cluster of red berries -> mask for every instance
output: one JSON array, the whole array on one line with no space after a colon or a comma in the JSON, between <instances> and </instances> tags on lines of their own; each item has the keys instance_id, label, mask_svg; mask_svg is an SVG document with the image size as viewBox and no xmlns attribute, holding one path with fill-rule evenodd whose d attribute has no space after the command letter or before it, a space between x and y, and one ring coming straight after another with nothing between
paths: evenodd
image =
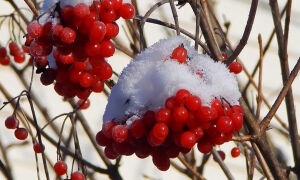
<instances>
[{"instance_id":1,"label":"cluster of red berries","mask_svg":"<svg viewBox=\"0 0 300 180\"><path fill-rule=\"evenodd\" d=\"M51 21L43 25L34 20L27 28L28 33L26 43L30 50L30 54L34 57L34 63L37 68L37 72L41 73L40 79L43 85L49 85L54 83L54 89L58 94L67 98L72 98L76 96L80 99L87 99L91 92L102 92L104 85L104 81L108 79L112 76L112 69L110 64L104 59L113 55L115 51L114 45L110 40L119 34L119 28L115 21L121 17L125 19L129 19L133 18L135 11L133 5L126 3L122 3L122 0L104 0L100 1L95 1L89 6L83 3L72 6L68 5L57 9L61 23L53 25ZM47 59L52 52L56 67L51 67L51 63Z\"/></svg>"},{"instance_id":2,"label":"cluster of red berries","mask_svg":"<svg viewBox=\"0 0 300 180\"><path fill-rule=\"evenodd\" d=\"M19 64L24 62L25 60L25 54L27 49L24 45L24 47L22 51L15 42L10 42L9 45L9 54L14 57L13 58L15 62L15 63L19 63ZM6 49L7 48L1 47L0 48L0 64L5 66L9 65L11 61Z\"/></svg>"},{"instance_id":3,"label":"cluster of red berries","mask_svg":"<svg viewBox=\"0 0 300 180\"><path fill-rule=\"evenodd\" d=\"M67 173L67 164L63 161L57 161L54 166L54 170L57 175L60 176L61 176ZM83 174L79 171L75 171L77 172L73 172L71 175L71 180L85 180L85 178Z\"/></svg>"},{"instance_id":4,"label":"cluster of red berries","mask_svg":"<svg viewBox=\"0 0 300 180\"><path fill-rule=\"evenodd\" d=\"M131 155L134 153L141 158L145 158L151 154L153 161L157 168L163 171L167 170L170 166L170 162L169 158L176 158L180 152L185 153L189 152L194 145L197 144L198 150L202 153L210 153L214 145L219 145L232 140L232 135L241 129L243 124L243 111L239 105L232 106L226 102L222 102L215 97L210 106L203 106L199 97L193 95L188 91L184 89L179 89L175 96L168 98L165 102L165 106L160 108L156 112L150 111L145 112L141 119L136 120L129 125L119 124L112 120L104 123L101 131L97 134L96 139L100 146L105 146L104 152L109 159L114 159L121 155Z\"/></svg>"},{"instance_id":5,"label":"cluster of red berries","mask_svg":"<svg viewBox=\"0 0 300 180\"><path fill-rule=\"evenodd\" d=\"M13 116L9 116L5 121L5 125L7 129L15 129L15 130L14 134L17 139L21 140L25 140L28 136L28 131L24 128L20 128L19 125L19 121L16 117L15 115L11 115Z\"/></svg>"}]
</instances>

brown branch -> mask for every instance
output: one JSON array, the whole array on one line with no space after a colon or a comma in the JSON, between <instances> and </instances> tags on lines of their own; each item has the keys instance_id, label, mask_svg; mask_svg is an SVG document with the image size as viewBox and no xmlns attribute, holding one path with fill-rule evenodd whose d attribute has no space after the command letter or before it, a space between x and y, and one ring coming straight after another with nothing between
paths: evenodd
<instances>
[{"instance_id":1,"label":"brown branch","mask_svg":"<svg viewBox=\"0 0 300 180\"><path fill-rule=\"evenodd\" d=\"M239 43L233 52L228 58L225 62L227 65L234 61L238 56L241 52L247 43L248 40L251 32L252 28L256 13L258 4L258 0L252 0L252 1L248 17L247 24L246 24L244 32L242 37Z\"/></svg>"},{"instance_id":2,"label":"brown branch","mask_svg":"<svg viewBox=\"0 0 300 180\"><path fill-rule=\"evenodd\" d=\"M256 144L252 142L251 144L253 149L260 164L263 170L264 174L267 178L268 179L272 179L272 173L271 173L269 168L264 158Z\"/></svg>"},{"instance_id":3,"label":"brown branch","mask_svg":"<svg viewBox=\"0 0 300 180\"><path fill-rule=\"evenodd\" d=\"M179 25L178 16L174 2L174 0L169 0L172 13L174 19L175 27L177 35L180 35Z\"/></svg>"},{"instance_id":4,"label":"brown branch","mask_svg":"<svg viewBox=\"0 0 300 180\"><path fill-rule=\"evenodd\" d=\"M263 59L262 41L261 35L260 33L258 37L259 47L260 56L259 60L260 64L259 62L259 74L258 89L257 106L256 116L259 120L261 107L262 101L262 81Z\"/></svg>"},{"instance_id":5,"label":"brown branch","mask_svg":"<svg viewBox=\"0 0 300 180\"><path fill-rule=\"evenodd\" d=\"M213 148L212 153L213 155L216 160L225 174L228 179L230 180L234 180L234 178L229 169L225 164L221 158L218 152L214 149Z\"/></svg>"},{"instance_id":6,"label":"brown branch","mask_svg":"<svg viewBox=\"0 0 300 180\"><path fill-rule=\"evenodd\" d=\"M29 23L29 21L24 14L25 13L22 13L20 9L17 5L14 0L6 0L14 9L19 15L23 21L27 24Z\"/></svg>"},{"instance_id":7,"label":"brown branch","mask_svg":"<svg viewBox=\"0 0 300 180\"><path fill-rule=\"evenodd\" d=\"M205 178L194 169L184 158L182 154L178 154L180 155L177 157L188 170L192 173L193 173L193 174L197 179L204 180Z\"/></svg>"},{"instance_id":8,"label":"brown branch","mask_svg":"<svg viewBox=\"0 0 300 180\"><path fill-rule=\"evenodd\" d=\"M28 6L32 12L35 18L36 17L38 16L38 11L33 3L34 2L32 2L29 0L24 0L25 2Z\"/></svg>"}]
</instances>

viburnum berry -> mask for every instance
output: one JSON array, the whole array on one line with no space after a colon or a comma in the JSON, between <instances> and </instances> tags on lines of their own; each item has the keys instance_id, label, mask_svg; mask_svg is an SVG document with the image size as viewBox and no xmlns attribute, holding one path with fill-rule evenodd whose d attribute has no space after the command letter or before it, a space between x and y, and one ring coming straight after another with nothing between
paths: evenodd
<instances>
[{"instance_id":1,"label":"viburnum berry","mask_svg":"<svg viewBox=\"0 0 300 180\"><path fill-rule=\"evenodd\" d=\"M116 152L115 151L112 146L106 146L104 150L104 152L105 156L109 159L113 159L111 160L118 158L119 156L120 155Z\"/></svg>"},{"instance_id":2,"label":"viburnum berry","mask_svg":"<svg viewBox=\"0 0 300 180\"><path fill-rule=\"evenodd\" d=\"M116 8L114 8L116 2L114 1L116 0L102 0L101 3L101 7L108 10L112 10Z\"/></svg>"},{"instance_id":3,"label":"viburnum berry","mask_svg":"<svg viewBox=\"0 0 300 180\"><path fill-rule=\"evenodd\" d=\"M232 148L231 152L231 156L234 158L238 157L240 154L240 149L237 147L233 147L235 148Z\"/></svg>"},{"instance_id":4,"label":"viburnum berry","mask_svg":"<svg viewBox=\"0 0 300 180\"><path fill-rule=\"evenodd\" d=\"M184 104L187 98L191 95L189 91L184 89L181 89L177 91L175 98L177 103L182 104Z\"/></svg>"},{"instance_id":5,"label":"viburnum berry","mask_svg":"<svg viewBox=\"0 0 300 180\"><path fill-rule=\"evenodd\" d=\"M5 48L4 47L0 47L0 59L6 57L7 56L7 52Z\"/></svg>"},{"instance_id":6,"label":"viburnum berry","mask_svg":"<svg viewBox=\"0 0 300 180\"><path fill-rule=\"evenodd\" d=\"M235 74L239 74L242 70L242 65L238 62L234 61L236 62L232 62L229 66L230 73L231 72Z\"/></svg>"},{"instance_id":7,"label":"viburnum berry","mask_svg":"<svg viewBox=\"0 0 300 180\"><path fill-rule=\"evenodd\" d=\"M25 140L28 136L28 131L24 128L17 128L14 133L16 138L20 140Z\"/></svg>"},{"instance_id":8,"label":"viburnum berry","mask_svg":"<svg viewBox=\"0 0 300 180\"><path fill-rule=\"evenodd\" d=\"M18 53L20 52L20 50L18 46L15 42L13 42L13 41L9 43L9 50L11 55L14 56Z\"/></svg>"},{"instance_id":9,"label":"viburnum berry","mask_svg":"<svg viewBox=\"0 0 300 180\"><path fill-rule=\"evenodd\" d=\"M100 131L96 134L96 141L98 145L102 146L106 146L110 144L110 140L103 134L102 130Z\"/></svg>"},{"instance_id":10,"label":"viburnum berry","mask_svg":"<svg viewBox=\"0 0 300 180\"><path fill-rule=\"evenodd\" d=\"M194 129L193 132L195 135L197 140L201 139L204 135L203 129L200 127L198 127Z\"/></svg>"},{"instance_id":11,"label":"viburnum berry","mask_svg":"<svg viewBox=\"0 0 300 180\"><path fill-rule=\"evenodd\" d=\"M155 118L155 112L151 111L146 111L143 116L142 122L143 121L147 129L148 128L152 128L154 125L156 121Z\"/></svg>"},{"instance_id":12,"label":"viburnum berry","mask_svg":"<svg viewBox=\"0 0 300 180\"><path fill-rule=\"evenodd\" d=\"M66 27L65 27L60 34L60 37L61 41L67 44L70 44L74 42L76 38L76 33L72 28Z\"/></svg>"},{"instance_id":13,"label":"viburnum berry","mask_svg":"<svg viewBox=\"0 0 300 180\"><path fill-rule=\"evenodd\" d=\"M106 33L106 27L104 23L99 21L94 21L92 25L91 26L89 34L89 40L92 42L101 42L103 40Z\"/></svg>"},{"instance_id":14,"label":"viburnum berry","mask_svg":"<svg viewBox=\"0 0 300 180\"><path fill-rule=\"evenodd\" d=\"M152 160L154 165L160 170L163 171L167 171L170 167L170 159L168 157L161 155L154 155L156 156L152 156Z\"/></svg>"},{"instance_id":15,"label":"viburnum berry","mask_svg":"<svg viewBox=\"0 0 300 180\"><path fill-rule=\"evenodd\" d=\"M202 139L204 140L200 140L197 145L198 150L202 153L205 154L206 154L212 151L213 147L212 143L208 140L206 139Z\"/></svg>"},{"instance_id":16,"label":"viburnum berry","mask_svg":"<svg viewBox=\"0 0 300 180\"><path fill-rule=\"evenodd\" d=\"M106 39L110 39L114 38L118 35L119 31L119 25L118 27L117 23L113 22L112 23L108 23L104 24L106 25L106 30L105 37Z\"/></svg>"},{"instance_id":17,"label":"viburnum berry","mask_svg":"<svg viewBox=\"0 0 300 180\"><path fill-rule=\"evenodd\" d=\"M14 59L16 63L23 63L25 60L25 53L24 52L20 52L16 54L15 53Z\"/></svg>"},{"instance_id":18,"label":"viburnum berry","mask_svg":"<svg viewBox=\"0 0 300 180\"><path fill-rule=\"evenodd\" d=\"M146 129L144 124L142 120L136 120L130 125L129 132L130 134L133 138L138 139L144 136L146 132Z\"/></svg>"},{"instance_id":19,"label":"viburnum berry","mask_svg":"<svg viewBox=\"0 0 300 180\"><path fill-rule=\"evenodd\" d=\"M194 111L198 110L201 106L201 101L199 97L195 96L190 96L186 98L185 103L185 104L190 111Z\"/></svg>"},{"instance_id":20,"label":"viburnum berry","mask_svg":"<svg viewBox=\"0 0 300 180\"><path fill-rule=\"evenodd\" d=\"M66 174L67 170L67 164L63 161L57 161L54 166L54 170L55 172L58 176L62 176L62 175Z\"/></svg>"},{"instance_id":21,"label":"viburnum berry","mask_svg":"<svg viewBox=\"0 0 300 180\"><path fill-rule=\"evenodd\" d=\"M175 108L176 106L177 108L177 104L178 105L175 97L172 97L168 98L165 102L165 107L171 110Z\"/></svg>"},{"instance_id":22,"label":"viburnum berry","mask_svg":"<svg viewBox=\"0 0 300 180\"><path fill-rule=\"evenodd\" d=\"M218 118L216 124L216 128L220 131L218 132L228 133L232 131L233 127L232 121L230 117L226 116L222 116Z\"/></svg>"},{"instance_id":23,"label":"viburnum berry","mask_svg":"<svg viewBox=\"0 0 300 180\"><path fill-rule=\"evenodd\" d=\"M234 131L238 131L242 128L243 124L243 115L240 113L233 113L231 116L232 123L233 129Z\"/></svg>"},{"instance_id":24,"label":"viburnum berry","mask_svg":"<svg viewBox=\"0 0 300 180\"><path fill-rule=\"evenodd\" d=\"M91 57L94 57L100 55L101 48L99 47L102 46L98 43L92 42L87 42L84 47L85 49L86 54Z\"/></svg>"},{"instance_id":25,"label":"viburnum berry","mask_svg":"<svg viewBox=\"0 0 300 180\"><path fill-rule=\"evenodd\" d=\"M180 63L186 63L187 55L187 50L182 46L178 46L180 47L175 48L172 53L171 58L178 61Z\"/></svg>"},{"instance_id":26,"label":"viburnum berry","mask_svg":"<svg viewBox=\"0 0 300 180\"><path fill-rule=\"evenodd\" d=\"M115 141L119 143L121 143L125 141L127 139L128 135L128 131L126 127L127 126L121 125L117 125L113 127L112 130L112 137L114 140Z\"/></svg>"},{"instance_id":27,"label":"viburnum berry","mask_svg":"<svg viewBox=\"0 0 300 180\"><path fill-rule=\"evenodd\" d=\"M100 80L105 80L109 79L112 75L113 71L112 73L112 68L109 63L108 63L105 61L101 61L98 66L94 67L92 71L94 75L96 75L99 79Z\"/></svg>"},{"instance_id":28,"label":"viburnum berry","mask_svg":"<svg viewBox=\"0 0 300 180\"><path fill-rule=\"evenodd\" d=\"M16 129L19 125L19 120L15 117L17 116L11 115L13 116L9 116L5 121L5 124L6 128L11 129Z\"/></svg>"},{"instance_id":29,"label":"viburnum berry","mask_svg":"<svg viewBox=\"0 0 300 180\"><path fill-rule=\"evenodd\" d=\"M167 137L169 133L169 130L167 125L163 123L156 123L148 135L148 141L150 144L150 145L154 146L158 146L162 144L163 144L163 143Z\"/></svg>"},{"instance_id":30,"label":"viburnum berry","mask_svg":"<svg viewBox=\"0 0 300 180\"><path fill-rule=\"evenodd\" d=\"M155 118L157 122L161 122L167 124L168 124L169 120L170 122L171 116L171 111L169 109L165 108L160 108L160 110L159 108L155 114Z\"/></svg>"},{"instance_id":31,"label":"viburnum berry","mask_svg":"<svg viewBox=\"0 0 300 180\"><path fill-rule=\"evenodd\" d=\"M89 8L86 4L82 3L80 3L76 5L73 10L73 15L74 15L76 19L82 19L88 15L90 14L90 12Z\"/></svg>"},{"instance_id":32,"label":"viburnum berry","mask_svg":"<svg viewBox=\"0 0 300 180\"><path fill-rule=\"evenodd\" d=\"M52 47L50 43L49 45L49 42L44 39L40 39L40 38L38 39L33 41L30 45L30 54L35 57L44 56L48 56L52 51Z\"/></svg>"},{"instance_id":33,"label":"viburnum berry","mask_svg":"<svg viewBox=\"0 0 300 180\"><path fill-rule=\"evenodd\" d=\"M104 88L104 82L100 80L99 81L97 77L94 77L95 80L93 84L92 85L92 91L95 92L102 92Z\"/></svg>"},{"instance_id":34,"label":"viburnum berry","mask_svg":"<svg viewBox=\"0 0 300 180\"><path fill-rule=\"evenodd\" d=\"M89 108L90 104L90 100L88 99L84 100L86 99L81 99L77 102L77 106L80 107L81 111L82 110Z\"/></svg>"},{"instance_id":35,"label":"viburnum berry","mask_svg":"<svg viewBox=\"0 0 300 180\"><path fill-rule=\"evenodd\" d=\"M118 11L118 13L122 18L127 19L131 19L133 18L135 14L135 10L132 4L128 3L126 3L122 4L122 5Z\"/></svg>"},{"instance_id":36,"label":"viburnum berry","mask_svg":"<svg viewBox=\"0 0 300 180\"><path fill-rule=\"evenodd\" d=\"M107 10L101 7L101 13L99 14L100 16L101 21L103 21L105 23L110 23L114 21L118 18L117 14L115 10Z\"/></svg>"},{"instance_id":37,"label":"viburnum berry","mask_svg":"<svg viewBox=\"0 0 300 180\"><path fill-rule=\"evenodd\" d=\"M93 12L98 12L99 13L101 9L101 2L97 1L93 1L92 5L90 7L90 11Z\"/></svg>"},{"instance_id":38,"label":"viburnum berry","mask_svg":"<svg viewBox=\"0 0 300 180\"><path fill-rule=\"evenodd\" d=\"M64 6L61 10L60 13L61 17L65 23L70 22L72 20L73 16L73 7L69 5L66 5L68 6Z\"/></svg>"},{"instance_id":39,"label":"viburnum berry","mask_svg":"<svg viewBox=\"0 0 300 180\"><path fill-rule=\"evenodd\" d=\"M197 140L197 139L194 133L189 131L185 131L187 132L182 133L180 137L180 143L182 147L188 149L192 148L195 144Z\"/></svg>"},{"instance_id":40,"label":"viburnum berry","mask_svg":"<svg viewBox=\"0 0 300 180\"><path fill-rule=\"evenodd\" d=\"M232 107L232 111L235 113L239 113L243 115L243 109L238 105L233 105Z\"/></svg>"},{"instance_id":41,"label":"viburnum berry","mask_svg":"<svg viewBox=\"0 0 300 180\"><path fill-rule=\"evenodd\" d=\"M6 66L10 64L10 60L9 56L5 56L4 58L0 58L0 64Z\"/></svg>"},{"instance_id":42,"label":"viburnum berry","mask_svg":"<svg viewBox=\"0 0 300 180\"><path fill-rule=\"evenodd\" d=\"M91 87L94 81L94 80L93 76L89 73L83 73L80 78L80 85L85 88L87 88Z\"/></svg>"},{"instance_id":43,"label":"viburnum berry","mask_svg":"<svg viewBox=\"0 0 300 180\"><path fill-rule=\"evenodd\" d=\"M100 53L102 57L109 57L113 55L115 51L115 48L112 42L108 40L103 41L100 45Z\"/></svg>"},{"instance_id":44,"label":"viburnum berry","mask_svg":"<svg viewBox=\"0 0 300 180\"><path fill-rule=\"evenodd\" d=\"M85 180L85 177L81 172L77 171L75 173L74 171L71 175L71 180Z\"/></svg>"},{"instance_id":45,"label":"viburnum berry","mask_svg":"<svg viewBox=\"0 0 300 180\"><path fill-rule=\"evenodd\" d=\"M104 122L102 126L102 131L105 136L110 139L113 137L111 137L112 135L112 128L117 125L115 121L106 121L108 122Z\"/></svg>"},{"instance_id":46,"label":"viburnum berry","mask_svg":"<svg viewBox=\"0 0 300 180\"><path fill-rule=\"evenodd\" d=\"M52 84L54 81L56 77L56 70L51 68L46 68L48 69L45 69L41 75L40 80L42 83L42 84L46 86Z\"/></svg>"},{"instance_id":47,"label":"viburnum berry","mask_svg":"<svg viewBox=\"0 0 300 180\"><path fill-rule=\"evenodd\" d=\"M35 144L34 142L33 148L35 152L36 153L40 153L44 152L45 148L45 146L44 145L37 142Z\"/></svg>"},{"instance_id":48,"label":"viburnum berry","mask_svg":"<svg viewBox=\"0 0 300 180\"><path fill-rule=\"evenodd\" d=\"M217 151L217 152L219 155L222 161L224 161L226 157L225 153L223 152L225 151ZM216 161L217 161L215 155L213 159Z\"/></svg>"},{"instance_id":49,"label":"viburnum berry","mask_svg":"<svg viewBox=\"0 0 300 180\"><path fill-rule=\"evenodd\" d=\"M189 115L189 114L188 110L184 107L179 107L175 108L172 112L172 116L175 122L186 123L188 119Z\"/></svg>"},{"instance_id":50,"label":"viburnum berry","mask_svg":"<svg viewBox=\"0 0 300 180\"><path fill-rule=\"evenodd\" d=\"M42 36L43 34L43 26L36 21L34 21L30 23L27 27L27 29L28 35L32 37L33 38L38 38Z\"/></svg>"},{"instance_id":51,"label":"viburnum berry","mask_svg":"<svg viewBox=\"0 0 300 180\"><path fill-rule=\"evenodd\" d=\"M196 111L196 116L199 120L201 122L210 122L214 120L218 117L218 113L217 112L214 108L210 108L206 106L202 106L202 108L201 106L197 112Z\"/></svg>"}]
</instances>

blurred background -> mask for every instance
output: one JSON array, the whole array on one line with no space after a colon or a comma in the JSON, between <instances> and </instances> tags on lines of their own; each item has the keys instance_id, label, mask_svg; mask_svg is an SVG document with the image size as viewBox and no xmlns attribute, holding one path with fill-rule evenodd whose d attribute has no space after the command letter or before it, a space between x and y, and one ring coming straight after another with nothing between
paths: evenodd
<instances>
[{"instance_id":1,"label":"blurred background","mask_svg":"<svg viewBox=\"0 0 300 180\"><path fill-rule=\"evenodd\" d=\"M22 143L14 138L13 132L5 128L4 123L5 118L11 115L13 110L9 105L0 111L0 144L2 151L7 147L7 151L8 160L11 166L14 178L18 180L31 179L37 179L36 171L35 158L31 142L28 137L28 143ZM253 28L248 43L242 52L239 57L249 72L253 70L259 57L258 43L257 39L259 32L262 36L263 45L265 45L274 27L271 12L267 0L260 0ZM251 2L251 0L214 0L214 6L217 17L221 23L231 23L228 32L228 37L232 43L233 47L238 43L244 31ZM187 177L171 167L167 172L160 172L152 163L151 158L141 160L134 155L129 157L123 157L121 161L120 173L125 180L154 179L169 179L178 180L188 179ZM263 93L267 100L272 105L279 92L282 87L282 83L276 36L264 58L263 81ZM52 117L72 110L71 106L62 100L55 92L52 85L46 87L40 84L40 75L35 75L33 82L33 92L39 99L42 105ZM290 31L290 39L288 44L289 60L290 69L292 69L300 55L300 1L293 1ZM102 121L102 116L107 102L107 98L103 93L99 94L93 93L90 98L91 106L86 110L82 111L88 122L88 126L94 135L101 129ZM236 145L232 141L216 148L223 150L226 154L225 164L228 166L236 179L246 179L246 163L243 155L235 159L230 156L230 150ZM14 71L10 67L0 66L0 83L7 91L11 97L17 96L24 88ZM281 155L282 160L286 162L288 166L293 166L293 157L289 139L284 137L279 131L273 129L267 132L269 136ZM93 148L81 125L78 124L77 128L83 157L98 166L103 167L105 166ZM175 30L170 30L160 26L146 23L144 28L147 45L149 46L161 39L171 36L176 35ZM195 20L193 12L190 6L186 5L177 10L181 27L194 34L195 30ZM227 179L217 163L210 158L203 174L207 179ZM116 51L115 55L108 60L117 73L121 73L123 68L130 62L131 58L119 51ZM165 4L150 16L167 22L174 23L169 4ZM300 79L296 77L293 88L297 117L300 118L300 111L297 111L300 105ZM7 47L10 35L8 24L6 21L1 27L0 32L0 45ZM151 6L159 1L153 0L146 0L148 1L137 0L138 8L140 15L144 15ZM45 152L53 164L56 160L56 148L44 140L46 148ZM129 48L129 42L124 31L125 27L123 20L119 20L120 30L118 40L123 42L123 44ZM0 0L0 15L9 14L13 12L11 5L5 0ZM257 92L251 85L246 93L255 110ZM286 110L284 101L276 114L287 124ZM248 80L247 76L243 72L237 76L242 90ZM47 122L38 110L37 117L41 126ZM15 0L20 10L27 7L23 0ZM31 68L27 68L24 77L27 82L30 82ZM39 157L39 165L42 179L45 179L42 164L41 157ZM64 134L67 138L70 128L70 124L66 123ZM95 174L94 179L109 179L104 175ZM264 117L268 110L263 103L261 116ZM26 101L20 104L27 112L30 112ZM198 165L201 161L202 155L196 150ZM56 139L58 139L49 127L45 130ZM254 179L259 179L263 176L255 170ZM62 118L54 122L59 128L64 118ZM280 10L284 7L286 1L279 0ZM0 94L0 103L7 101L1 92ZM284 131L274 119L272 125ZM50 169L51 180L55 178L55 173ZM31 14L28 10L23 11L29 18ZM72 163L72 158L67 158L66 162ZM257 83L258 76L258 72L254 79ZM5 179L4 175L0 174L0 179ZM0 154L2 160L4 154ZM180 165L180 161L174 160ZM299 127L300 121L297 122Z\"/></svg>"}]
</instances>

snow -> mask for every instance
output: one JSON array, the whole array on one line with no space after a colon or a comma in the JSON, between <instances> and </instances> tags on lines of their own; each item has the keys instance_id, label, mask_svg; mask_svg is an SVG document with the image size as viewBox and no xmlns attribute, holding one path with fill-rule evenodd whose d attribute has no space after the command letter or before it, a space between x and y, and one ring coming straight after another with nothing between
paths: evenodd
<instances>
[{"instance_id":1,"label":"snow","mask_svg":"<svg viewBox=\"0 0 300 180\"><path fill-rule=\"evenodd\" d=\"M164 105L166 99L176 94L179 89L187 89L194 95L199 96L203 104L209 106L212 100L216 97L223 97L232 105L238 104L238 100L241 96L235 76L229 72L228 68L222 63L213 61L209 56L197 53L186 39L180 36L162 40L156 43L137 56L123 71L119 78L118 82L112 89L104 115L103 120L106 121L113 119L118 122L130 117L130 121L137 119L147 110L156 110ZM171 51L182 44L187 49L189 60L187 64L180 64L176 61L170 59ZM202 77L197 74L201 71Z\"/></svg>"}]
</instances>

